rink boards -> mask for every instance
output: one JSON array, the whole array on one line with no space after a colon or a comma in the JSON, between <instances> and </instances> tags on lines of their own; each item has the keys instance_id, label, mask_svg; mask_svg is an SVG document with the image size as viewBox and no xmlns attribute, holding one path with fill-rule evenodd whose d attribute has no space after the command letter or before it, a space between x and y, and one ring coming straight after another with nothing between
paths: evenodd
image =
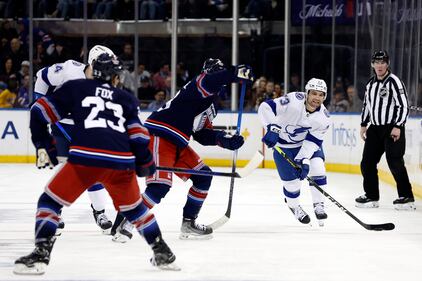
<instances>
[{"instance_id":1,"label":"rink boards","mask_svg":"<svg viewBox=\"0 0 422 281\"><path fill-rule=\"evenodd\" d=\"M363 142L360 138L359 132L360 128L360 114L331 114L332 124L326 135L323 146L326 157L327 171L354 173L360 173L359 165L363 148ZM29 163L35 161L35 150L30 140L29 123L29 110L0 110L0 162L15 163ZM406 127L406 140L407 144L405 158L407 168L416 195L422 197L422 137L422 118L409 118ZM238 151L239 166L244 165L258 149L264 152L265 159L261 167L270 168L275 168L271 151L262 144L261 139L264 133L256 113L244 113L242 119L241 133L245 138L245 145ZM218 147L204 146L192 141L192 146L210 166L231 166L232 152ZM229 113L220 113L213 122L215 128L236 132L237 114ZM379 172L381 179L394 185L394 181L383 156ZM143 112L142 118L146 118L150 112Z\"/></svg>"}]
</instances>

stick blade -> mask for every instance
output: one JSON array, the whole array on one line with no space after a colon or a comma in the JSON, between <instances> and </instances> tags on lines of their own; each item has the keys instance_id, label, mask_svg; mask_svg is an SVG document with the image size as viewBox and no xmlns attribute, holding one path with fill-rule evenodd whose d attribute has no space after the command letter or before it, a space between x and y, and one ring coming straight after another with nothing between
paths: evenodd
<instances>
[{"instance_id":1,"label":"stick blade","mask_svg":"<svg viewBox=\"0 0 422 281\"><path fill-rule=\"evenodd\" d=\"M240 169L239 168L237 173L238 173L241 178L245 177L252 173L252 171L256 169L262 162L264 158L263 154L258 149L250 161L248 162L246 166Z\"/></svg>"},{"instance_id":2,"label":"stick blade","mask_svg":"<svg viewBox=\"0 0 422 281\"><path fill-rule=\"evenodd\" d=\"M369 230L380 231L388 231L393 230L395 229L395 225L392 223L387 223L383 224L376 224L368 225L368 227L365 227Z\"/></svg>"},{"instance_id":3,"label":"stick blade","mask_svg":"<svg viewBox=\"0 0 422 281\"><path fill-rule=\"evenodd\" d=\"M214 230L215 230L225 224L229 219L229 217L225 215L224 216L212 223L207 226L210 227Z\"/></svg>"}]
</instances>

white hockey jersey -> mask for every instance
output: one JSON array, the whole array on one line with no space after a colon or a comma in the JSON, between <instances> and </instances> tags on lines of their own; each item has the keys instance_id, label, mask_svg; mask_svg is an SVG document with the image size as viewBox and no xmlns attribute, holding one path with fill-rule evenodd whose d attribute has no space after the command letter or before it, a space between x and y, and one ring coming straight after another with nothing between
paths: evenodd
<instances>
[{"instance_id":1,"label":"white hockey jersey","mask_svg":"<svg viewBox=\"0 0 422 281\"><path fill-rule=\"evenodd\" d=\"M261 122L265 128L270 124L275 124L281 127L281 131L279 135L278 146L288 148L301 147L301 148L295 159L310 159L313 154L321 147L324 135L328 129L331 123L328 111L323 104L315 111L311 113L306 110L305 101L305 93L301 92L291 92L284 96L272 100L268 100L264 102L259 106L258 113Z\"/></svg>"},{"instance_id":2,"label":"white hockey jersey","mask_svg":"<svg viewBox=\"0 0 422 281\"><path fill-rule=\"evenodd\" d=\"M70 80L81 79L86 79L85 70L88 65L72 60L68 60L63 63L58 63L53 65L49 67L45 67L37 72L37 77L34 88L34 93L37 98L45 95L49 92L51 92L58 88L66 82ZM73 120L65 118L59 122L69 124L73 124Z\"/></svg>"}]
</instances>

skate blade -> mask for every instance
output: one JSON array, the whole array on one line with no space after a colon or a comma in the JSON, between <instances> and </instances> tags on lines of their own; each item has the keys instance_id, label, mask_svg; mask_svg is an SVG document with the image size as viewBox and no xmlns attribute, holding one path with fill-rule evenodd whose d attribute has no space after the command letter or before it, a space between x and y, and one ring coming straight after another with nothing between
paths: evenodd
<instances>
[{"instance_id":1,"label":"skate blade","mask_svg":"<svg viewBox=\"0 0 422 281\"><path fill-rule=\"evenodd\" d=\"M176 262L173 262L173 263L165 265L155 266L161 270L168 271L181 271L181 268L174 263Z\"/></svg>"},{"instance_id":2,"label":"skate blade","mask_svg":"<svg viewBox=\"0 0 422 281\"><path fill-rule=\"evenodd\" d=\"M57 236L61 236L62 232L63 234L63 229L61 229L57 228L55 234L53 235Z\"/></svg>"},{"instance_id":3,"label":"skate blade","mask_svg":"<svg viewBox=\"0 0 422 281\"><path fill-rule=\"evenodd\" d=\"M318 220L318 223L319 227L324 227L324 220Z\"/></svg>"},{"instance_id":4,"label":"skate blade","mask_svg":"<svg viewBox=\"0 0 422 281\"><path fill-rule=\"evenodd\" d=\"M181 269L174 261L171 263L163 265L157 265L153 257L150 261L153 266L161 270L168 271L180 271Z\"/></svg>"},{"instance_id":5,"label":"skate blade","mask_svg":"<svg viewBox=\"0 0 422 281\"><path fill-rule=\"evenodd\" d=\"M394 209L398 211L414 211L416 210L416 206L414 204L410 205L405 205L407 204L401 205L397 205L399 204L395 205L394 204Z\"/></svg>"},{"instance_id":6,"label":"skate blade","mask_svg":"<svg viewBox=\"0 0 422 281\"><path fill-rule=\"evenodd\" d=\"M24 264L15 264L15 266L13 272L14 274L21 275L40 275L44 274L47 267L48 266L44 263L34 263L34 266L30 267L29 267Z\"/></svg>"},{"instance_id":7,"label":"skate blade","mask_svg":"<svg viewBox=\"0 0 422 281\"><path fill-rule=\"evenodd\" d=\"M127 243L131 238L127 237L129 236L123 235L117 233L113 236L112 240L113 242L120 243Z\"/></svg>"},{"instance_id":8,"label":"skate blade","mask_svg":"<svg viewBox=\"0 0 422 281\"><path fill-rule=\"evenodd\" d=\"M103 235L111 235L111 228L107 229L103 229L102 232Z\"/></svg>"},{"instance_id":9,"label":"skate blade","mask_svg":"<svg viewBox=\"0 0 422 281\"><path fill-rule=\"evenodd\" d=\"M377 208L379 207L379 203L378 202L364 203L357 203L356 201L355 206L355 207L360 208Z\"/></svg>"},{"instance_id":10,"label":"skate blade","mask_svg":"<svg viewBox=\"0 0 422 281\"><path fill-rule=\"evenodd\" d=\"M212 234L202 235L197 235L190 233L182 233L179 235L179 239L182 240L209 240L213 238L213 236Z\"/></svg>"}]
</instances>

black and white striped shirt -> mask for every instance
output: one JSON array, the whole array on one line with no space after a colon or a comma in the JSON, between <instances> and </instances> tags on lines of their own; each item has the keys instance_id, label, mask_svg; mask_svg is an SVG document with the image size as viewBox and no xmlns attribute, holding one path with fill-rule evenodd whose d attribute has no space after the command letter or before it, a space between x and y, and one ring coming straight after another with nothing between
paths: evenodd
<instances>
[{"instance_id":1,"label":"black and white striped shirt","mask_svg":"<svg viewBox=\"0 0 422 281\"><path fill-rule=\"evenodd\" d=\"M395 75L390 72L383 80L378 80L376 75L370 79L366 86L366 89L361 117L361 126L366 126L369 122L373 125L387 125L392 124L399 127L404 126L409 113L407 95L406 89L402 81Z\"/></svg>"}]
</instances>

